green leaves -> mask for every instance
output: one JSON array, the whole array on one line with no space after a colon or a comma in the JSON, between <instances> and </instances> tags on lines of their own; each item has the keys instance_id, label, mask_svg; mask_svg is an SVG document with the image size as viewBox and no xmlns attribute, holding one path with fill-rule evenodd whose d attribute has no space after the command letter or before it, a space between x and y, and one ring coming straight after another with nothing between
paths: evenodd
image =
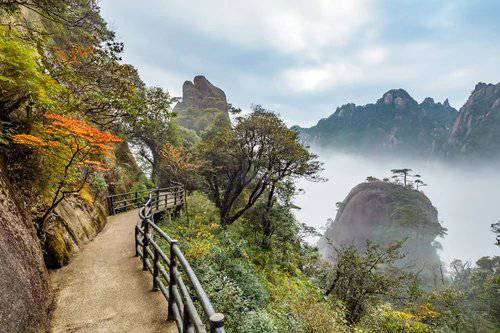
<instances>
[{"instance_id":1,"label":"green leaves","mask_svg":"<svg viewBox=\"0 0 500 333\"><path fill-rule=\"evenodd\" d=\"M5 117L21 105L21 103L29 101L43 107L48 108L52 107L55 103L54 98L63 88L52 78L47 74L41 64L41 57L36 49L30 46L20 39L12 32L9 33L5 27L0 27L0 73L0 89L1 93L0 100L0 106L5 114L1 116Z\"/></svg>"}]
</instances>

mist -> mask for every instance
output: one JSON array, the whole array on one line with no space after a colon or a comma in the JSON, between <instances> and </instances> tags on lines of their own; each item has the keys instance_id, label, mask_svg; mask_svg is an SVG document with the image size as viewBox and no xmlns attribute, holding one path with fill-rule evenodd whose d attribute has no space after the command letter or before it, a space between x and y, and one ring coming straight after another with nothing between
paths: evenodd
<instances>
[{"instance_id":1,"label":"mist","mask_svg":"<svg viewBox=\"0 0 500 333\"><path fill-rule=\"evenodd\" d=\"M299 187L305 191L297 197L296 203L301 209L296 212L297 219L324 232L328 217L334 219L336 212L335 203L343 200L354 186L364 181L369 175L380 179L391 176L390 170L397 168L412 168L414 173L418 173L429 186L421 189L428 196L438 211L438 217L443 226L448 229L447 236L438 240L444 248L439 251L440 259L447 263L456 258L472 262L483 256L500 255L500 248L494 245L495 237L490 229L490 225L500 220L500 163L491 163L480 166L476 165L462 166L448 162L434 161L426 161L408 158L376 158L344 153L336 153L316 151L324 165L323 176L329 179L323 183L300 182Z\"/></svg>"}]
</instances>

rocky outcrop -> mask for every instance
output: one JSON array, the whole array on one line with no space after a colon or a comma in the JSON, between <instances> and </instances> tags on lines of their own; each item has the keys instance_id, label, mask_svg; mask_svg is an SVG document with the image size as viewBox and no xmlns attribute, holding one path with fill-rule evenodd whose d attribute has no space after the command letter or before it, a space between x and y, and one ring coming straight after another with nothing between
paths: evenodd
<instances>
[{"instance_id":1,"label":"rocky outcrop","mask_svg":"<svg viewBox=\"0 0 500 333\"><path fill-rule=\"evenodd\" d=\"M39 215L44 206L39 193L35 189L40 171L36 160L27 152L13 148L6 155L6 161L0 164L0 332L45 332L49 324L49 315L53 294L50 284L47 268L58 268L68 264L73 256L80 251L81 247L95 237L105 225L107 212L102 203L106 190L102 188L85 187L79 194L67 198L56 208L54 216L48 220L43 250L36 232L33 218ZM135 161L127 145L123 144L117 147L115 168L106 181L112 190L121 191L130 190L131 186L144 176Z\"/></svg>"},{"instance_id":2,"label":"rocky outcrop","mask_svg":"<svg viewBox=\"0 0 500 333\"><path fill-rule=\"evenodd\" d=\"M473 157L500 157L500 83L492 84L478 83L465 104L460 110L457 118L453 126L448 139L448 155L454 156Z\"/></svg>"},{"instance_id":3,"label":"rocky outcrop","mask_svg":"<svg viewBox=\"0 0 500 333\"><path fill-rule=\"evenodd\" d=\"M210 83L204 76L199 75L194 78L193 82L189 81L185 81L183 85L183 92L182 101L175 106L173 111L177 114L177 122L182 126L186 128L191 129L199 133L203 131L220 119L223 121L229 122L228 106L226 96L224 91Z\"/></svg>"},{"instance_id":4,"label":"rocky outcrop","mask_svg":"<svg viewBox=\"0 0 500 333\"><path fill-rule=\"evenodd\" d=\"M50 268L59 268L68 264L72 256L79 252L80 248L95 237L101 231L105 224L107 215L106 208L89 193L90 189L86 188L84 191L85 200L78 196L70 197L64 200L55 210L55 217L48 223L45 248L45 259L46 265Z\"/></svg>"},{"instance_id":5,"label":"rocky outcrop","mask_svg":"<svg viewBox=\"0 0 500 333\"><path fill-rule=\"evenodd\" d=\"M24 204L20 199L17 191L10 185L10 181L6 174L4 165L0 165L0 295L0 332L34 332L45 331L48 326L48 314L50 305L52 301L52 293L49 285L48 274L45 266L41 247L30 217Z\"/></svg>"},{"instance_id":6,"label":"rocky outcrop","mask_svg":"<svg viewBox=\"0 0 500 333\"><path fill-rule=\"evenodd\" d=\"M106 192L102 189L98 191L87 185L79 194L65 199L55 210L55 216L48 224L45 246L45 260L48 268L59 268L69 263L71 258L77 253L83 245L90 241L102 230L106 223L107 209L104 205ZM126 142L122 142L115 147L115 167L107 176L106 181L109 193L121 193L130 191L144 176Z\"/></svg>"},{"instance_id":7,"label":"rocky outcrop","mask_svg":"<svg viewBox=\"0 0 500 333\"><path fill-rule=\"evenodd\" d=\"M382 245L408 238L403 246L403 252L407 253L407 257L400 264L415 270L425 268L430 270L440 263L435 246L435 240L439 233L444 231L438 222L437 211L428 198L421 192L392 183L379 181L374 181L360 184L354 187L339 207L335 220L331 222L318 244L321 253L328 261L335 261L335 248L352 245L360 249L365 248L367 240Z\"/></svg>"},{"instance_id":8,"label":"rocky outcrop","mask_svg":"<svg viewBox=\"0 0 500 333\"><path fill-rule=\"evenodd\" d=\"M324 148L369 153L430 154L445 142L457 113L449 104L447 100L443 103L437 103L431 98L427 98L420 104L416 101L403 89L395 89L387 92L374 104L359 106L352 104L347 104L340 107L330 117L320 120L317 125L310 128L295 127L304 139L310 143Z\"/></svg>"}]
</instances>

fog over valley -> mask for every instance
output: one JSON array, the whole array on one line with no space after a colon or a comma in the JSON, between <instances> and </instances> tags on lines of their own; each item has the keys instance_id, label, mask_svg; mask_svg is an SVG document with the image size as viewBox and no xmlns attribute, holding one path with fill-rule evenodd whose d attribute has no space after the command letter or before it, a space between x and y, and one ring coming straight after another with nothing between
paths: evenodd
<instances>
[{"instance_id":1,"label":"fog over valley","mask_svg":"<svg viewBox=\"0 0 500 333\"><path fill-rule=\"evenodd\" d=\"M482 165L466 166L451 162L430 161L400 157L368 157L354 154L326 151L312 148L324 164L323 176L329 180L322 183L300 182L299 186L305 192L297 197L296 203L301 209L296 211L297 218L308 225L316 228L323 233L328 219L334 219L336 214L336 202L343 201L353 187L365 181L366 177L372 176L380 179L391 176L390 169L401 168L409 168L420 175L429 186L422 188L438 211L439 220L448 231L444 239L438 239L444 249L438 252L442 260L447 263L456 258L473 262L483 256L500 255L500 249L494 245L495 236L490 229L490 225L500 220L500 209L498 193L500 186L500 178L498 174L500 163L491 163Z\"/></svg>"}]
</instances>

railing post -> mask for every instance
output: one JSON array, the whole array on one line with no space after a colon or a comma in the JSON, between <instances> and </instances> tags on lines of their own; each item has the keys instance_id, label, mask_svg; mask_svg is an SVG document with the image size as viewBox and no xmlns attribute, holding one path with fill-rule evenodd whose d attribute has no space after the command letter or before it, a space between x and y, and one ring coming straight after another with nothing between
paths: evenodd
<instances>
[{"instance_id":1,"label":"railing post","mask_svg":"<svg viewBox=\"0 0 500 333\"><path fill-rule=\"evenodd\" d=\"M170 281L169 286L168 309L168 320L175 320L173 309L175 303L174 296L174 291L173 293L174 288L177 284L177 278L175 273L176 269L176 258L174 248L178 243L176 240L173 240L170 245L170 252L169 275L169 279Z\"/></svg>"},{"instance_id":2,"label":"railing post","mask_svg":"<svg viewBox=\"0 0 500 333\"><path fill-rule=\"evenodd\" d=\"M224 325L224 315L220 313L215 313L211 315L209 319L210 321L210 331L211 333L215 333L216 332L218 328L222 328Z\"/></svg>"},{"instance_id":3,"label":"railing post","mask_svg":"<svg viewBox=\"0 0 500 333\"><path fill-rule=\"evenodd\" d=\"M138 192L135 192L134 195L135 196L134 201L136 207L140 206L139 205L138 198Z\"/></svg>"},{"instance_id":4,"label":"railing post","mask_svg":"<svg viewBox=\"0 0 500 333\"><path fill-rule=\"evenodd\" d=\"M156 208L158 211L159 207L159 196L160 192L158 188L156 191Z\"/></svg>"},{"instance_id":5,"label":"railing post","mask_svg":"<svg viewBox=\"0 0 500 333\"><path fill-rule=\"evenodd\" d=\"M159 289L157 280L159 273L158 264L159 266L159 261L160 257L159 252L154 246L154 250L153 269L153 286L152 290L154 291L158 291Z\"/></svg>"},{"instance_id":6,"label":"railing post","mask_svg":"<svg viewBox=\"0 0 500 333\"><path fill-rule=\"evenodd\" d=\"M139 256L138 247L139 246L138 239L139 235L140 235L139 231L139 227L140 226L136 225L134 231L135 229L135 257Z\"/></svg>"},{"instance_id":7,"label":"railing post","mask_svg":"<svg viewBox=\"0 0 500 333\"><path fill-rule=\"evenodd\" d=\"M183 332L191 332L192 326L190 312L186 302L184 302L183 311Z\"/></svg>"},{"instance_id":8,"label":"railing post","mask_svg":"<svg viewBox=\"0 0 500 333\"><path fill-rule=\"evenodd\" d=\"M114 197L110 196L108 198L108 207L109 213L110 215L114 215L115 214L114 203Z\"/></svg>"},{"instance_id":9,"label":"railing post","mask_svg":"<svg viewBox=\"0 0 500 333\"><path fill-rule=\"evenodd\" d=\"M143 221L143 230L144 234L143 239L143 271L145 271L148 269L147 265L147 261L148 255L147 248L149 244L149 238L148 240L149 232L149 222L147 217L145 217Z\"/></svg>"}]
</instances>

